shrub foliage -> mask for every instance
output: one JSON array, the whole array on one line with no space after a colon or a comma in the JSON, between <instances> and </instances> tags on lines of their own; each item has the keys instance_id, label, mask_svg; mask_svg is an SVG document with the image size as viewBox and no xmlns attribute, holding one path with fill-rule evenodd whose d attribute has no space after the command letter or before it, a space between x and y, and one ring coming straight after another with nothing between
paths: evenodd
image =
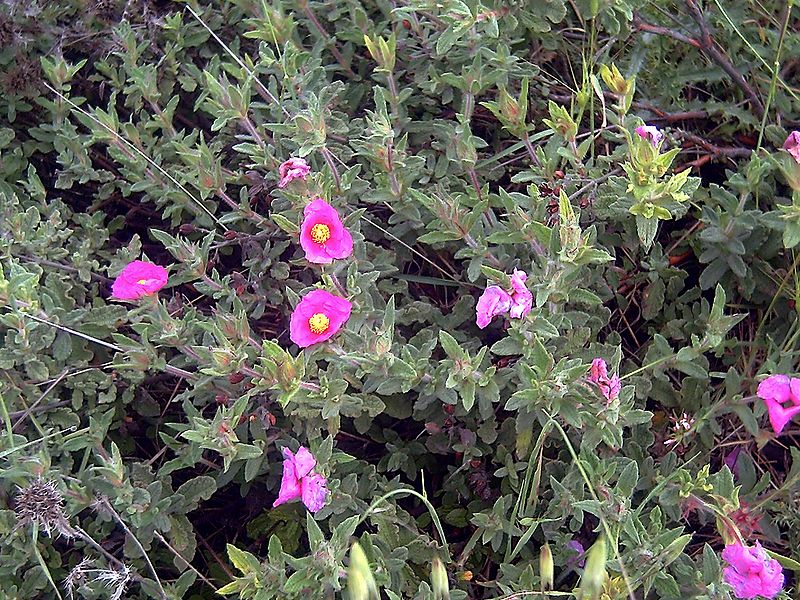
<instances>
[{"instance_id":1,"label":"shrub foliage","mask_svg":"<svg viewBox=\"0 0 800 600\"><path fill-rule=\"evenodd\" d=\"M730 598L718 554L732 539L760 540L783 565L788 587L798 568L800 453L791 423L779 438L769 430L765 405L754 396L761 374L794 372L798 354L800 165L781 145L800 117L797 19L791 3L678 0L397 0L190 0L0 2L0 369L0 536L0 589L4 598L213 598L217 592L235 598L520 598L550 589L580 598ZM298 302L316 287L347 299L353 307L346 324L330 340L300 348L290 340L289 319ZM305 206L318 197L331 203L353 239L353 254L326 264L305 259L300 230ZM314 514L298 501L274 507L283 474L282 449L309 448L330 492ZM134 259L168 267L169 281L160 292L124 302L111 297L111 282ZM515 268L526 273L530 311L497 315L485 329L476 326L476 302L488 285L511 292ZM291 157L307 160L310 173L279 188L279 166ZM603 394L591 362L598 357L622 389Z\"/></svg>"}]
</instances>

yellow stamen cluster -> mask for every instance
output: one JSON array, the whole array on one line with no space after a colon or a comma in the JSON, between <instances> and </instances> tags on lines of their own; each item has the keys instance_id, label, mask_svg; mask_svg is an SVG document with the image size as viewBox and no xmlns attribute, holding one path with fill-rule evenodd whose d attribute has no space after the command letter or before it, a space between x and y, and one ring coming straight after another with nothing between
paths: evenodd
<instances>
[{"instance_id":1,"label":"yellow stamen cluster","mask_svg":"<svg viewBox=\"0 0 800 600\"><path fill-rule=\"evenodd\" d=\"M324 314L320 313L314 313L309 320L309 325L311 332L318 335L323 333L328 330L330 325L330 321L328 317Z\"/></svg>"},{"instance_id":2,"label":"yellow stamen cluster","mask_svg":"<svg viewBox=\"0 0 800 600\"><path fill-rule=\"evenodd\" d=\"M318 244L322 244L331 238L331 232L329 226L325 224L319 223L311 227L310 235L313 241Z\"/></svg>"}]
</instances>

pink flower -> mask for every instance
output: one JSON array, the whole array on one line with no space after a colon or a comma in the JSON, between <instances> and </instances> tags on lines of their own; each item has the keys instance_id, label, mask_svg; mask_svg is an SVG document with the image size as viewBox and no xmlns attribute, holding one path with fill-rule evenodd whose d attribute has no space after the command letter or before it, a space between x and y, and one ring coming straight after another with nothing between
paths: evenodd
<instances>
[{"instance_id":1,"label":"pink flower","mask_svg":"<svg viewBox=\"0 0 800 600\"><path fill-rule=\"evenodd\" d=\"M592 362L590 370L589 381L597 386L605 398L609 401L613 400L618 396L621 389L621 381L617 375L609 377L607 371L607 365L604 359L599 358L595 358Z\"/></svg>"},{"instance_id":2,"label":"pink flower","mask_svg":"<svg viewBox=\"0 0 800 600\"><path fill-rule=\"evenodd\" d=\"M280 180L278 184L278 188L284 188L292 181L296 179L305 180L310 172L310 167L303 158L291 158L283 162L279 167Z\"/></svg>"},{"instance_id":3,"label":"pink flower","mask_svg":"<svg viewBox=\"0 0 800 600\"><path fill-rule=\"evenodd\" d=\"M757 541L754 547L747 547L738 542L727 546L722 553L722 558L730 565L723 569L723 577L726 583L733 587L735 595L742 599L751 599L761 596L768 598L774 598L782 589L784 582L784 576L779 562L771 558Z\"/></svg>"},{"instance_id":4,"label":"pink flower","mask_svg":"<svg viewBox=\"0 0 800 600\"><path fill-rule=\"evenodd\" d=\"M533 297L532 293L526 288L525 282L527 278L527 274L523 271L515 269L511 277L512 293L511 292L512 305L510 309L510 318L524 318L532 310Z\"/></svg>"},{"instance_id":5,"label":"pink flower","mask_svg":"<svg viewBox=\"0 0 800 600\"><path fill-rule=\"evenodd\" d=\"M792 131L783 144L783 149L787 151L794 159L800 165L800 131Z\"/></svg>"},{"instance_id":6,"label":"pink flower","mask_svg":"<svg viewBox=\"0 0 800 600\"><path fill-rule=\"evenodd\" d=\"M353 248L353 241L351 235L343 225L337 212L330 204L318 197L304 208L304 219L301 226L300 241L309 262L320 264L329 264L335 259L342 259L351 255Z\"/></svg>"},{"instance_id":7,"label":"pink flower","mask_svg":"<svg viewBox=\"0 0 800 600\"><path fill-rule=\"evenodd\" d=\"M290 339L301 348L307 347L327 340L337 333L348 319L351 313L352 305L347 299L334 295L324 290L318 289L310 292L304 296L296 307L290 318Z\"/></svg>"},{"instance_id":8,"label":"pink flower","mask_svg":"<svg viewBox=\"0 0 800 600\"><path fill-rule=\"evenodd\" d=\"M757 390L757 396L765 402L768 412L770 422L775 434L779 435L794 416L800 413L800 378L790 378L786 375L776 374L769 377L760 383ZM789 407L783 405L788 401L792 401Z\"/></svg>"},{"instance_id":9,"label":"pink flower","mask_svg":"<svg viewBox=\"0 0 800 600\"><path fill-rule=\"evenodd\" d=\"M316 460L309 450L301 446L295 456L287 447L282 450L284 458L282 479L278 497L273 504L273 508L299 498L311 512L316 512L324 506L328 492L326 478L312 471L316 465Z\"/></svg>"},{"instance_id":10,"label":"pink flower","mask_svg":"<svg viewBox=\"0 0 800 600\"><path fill-rule=\"evenodd\" d=\"M643 125L635 128L635 133L641 138L650 142L652 146L657 147L661 142L663 138L663 133L655 126Z\"/></svg>"},{"instance_id":11,"label":"pink flower","mask_svg":"<svg viewBox=\"0 0 800 600\"><path fill-rule=\"evenodd\" d=\"M483 329L490 323L494 316L508 312L511 307L512 301L512 297L500 287L492 285L487 287L479 299L476 306L476 322L479 328Z\"/></svg>"},{"instance_id":12,"label":"pink flower","mask_svg":"<svg viewBox=\"0 0 800 600\"><path fill-rule=\"evenodd\" d=\"M137 260L125 266L112 284L112 296L117 299L132 300L148 295L154 294L167 284L168 276L167 269L158 265Z\"/></svg>"},{"instance_id":13,"label":"pink flower","mask_svg":"<svg viewBox=\"0 0 800 600\"><path fill-rule=\"evenodd\" d=\"M476 308L476 322L479 328L483 329L490 323L494 316L507 313L512 318L518 319L523 318L531 311L533 300L532 294L525 285L527 274L523 271L515 269L511 277L511 288L510 292L494 285L487 287L479 299Z\"/></svg>"}]
</instances>

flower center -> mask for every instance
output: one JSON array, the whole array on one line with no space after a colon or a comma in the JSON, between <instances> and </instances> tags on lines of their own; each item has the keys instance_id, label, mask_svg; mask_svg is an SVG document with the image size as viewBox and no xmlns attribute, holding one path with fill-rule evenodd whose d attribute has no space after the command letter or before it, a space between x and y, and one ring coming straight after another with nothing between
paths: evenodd
<instances>
[{"instance_id":1,"label":"flower center","mask_svg":"<svg viewBox=\"0 0 800 600\"><path fill-rule=\"evenodd\" d=\"M313 314L309 320L309 326L312 333L317 334L321 334L327 331L330 325L330 321L328 317L324 314L320 313Z\"/></svg>"},{"instance_id":2,"label":"flower center","mask_svg":"<svg viewBox=\"0 0 800 600\"><path fill-rule=\"evenodd\" d=\"M140 285L146 285L155 280L151 279L141 279L136 282L136 283Z\"/></svg>"},{"instance_id":3,"label":"flower center","mask_svg":"<svg viewBox=\"0 0 800 600\"><path fill-rule=\"evenodd\" d=\"M313 241L318 244L322 244L331 238L331 232L329 226L325 224L319 223L311 227L310 235Z\"/></svg>"}]
</instances>

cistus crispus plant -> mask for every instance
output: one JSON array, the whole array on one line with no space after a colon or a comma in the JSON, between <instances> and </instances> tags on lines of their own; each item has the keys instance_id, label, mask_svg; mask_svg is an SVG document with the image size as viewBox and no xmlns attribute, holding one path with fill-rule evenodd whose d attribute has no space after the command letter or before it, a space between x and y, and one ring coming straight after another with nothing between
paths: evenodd
<instances>
[{"instance_id":1,"label":"cistus crispus plant","mask_svg":"<svg viewBox=\"0 0 800 600\"><path fill-rule=\"evenodd\" d=\"M549 598L656 600L795 597L800 566L800 276L800 42L795 2L695 0L183 0L3 0L0 11L0 597L11 599L471 600Z\"/></svg>"}]
</instances>

